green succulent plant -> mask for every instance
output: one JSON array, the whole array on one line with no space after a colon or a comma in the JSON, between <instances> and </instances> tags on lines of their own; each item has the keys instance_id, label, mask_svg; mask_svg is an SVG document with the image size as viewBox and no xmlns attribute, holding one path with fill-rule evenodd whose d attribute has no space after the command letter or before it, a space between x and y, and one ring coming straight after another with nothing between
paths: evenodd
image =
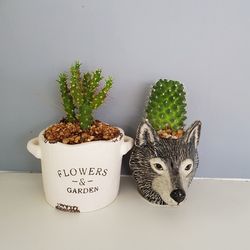
<instances>
[{"instance_id":1,"label":"green succulent plant","mask_svg":"<svg viewBox=\"0 0 250 250\"><path fill-rule=\"evenodd\" d=\"M155 130L160 131L158 130L164 129L168 127L174 131L181 129L183 129L186 118L186 102L185 95L186 95L183 84L177 81L162 79L156 82L152 88L151 92L146 109L146 117L149 121Z\"/></svg>"},{"instance_id":2,"label":"green succulent plant","mask_svg":"<svg viewBox=\"0 0 250 250\"><path fill-rule=\"evenodd\" d=\"M104 101L106 97L108 92L112 86L113 82L111 76L104 80L105 82L104 87L98 91L101 82L104 78L102 75L101 69L97 69L96 71L92 72L81 73L80 69L81 65L77 60L70 68L70 76L66 73L60 73L57 81L59 84L62 100L65 112L67 117L66 118L68 122L72 122L79 121L81 129L88 129L91 125L93 121L93 111L99 107Z\"/></svg>"}]
</instances>

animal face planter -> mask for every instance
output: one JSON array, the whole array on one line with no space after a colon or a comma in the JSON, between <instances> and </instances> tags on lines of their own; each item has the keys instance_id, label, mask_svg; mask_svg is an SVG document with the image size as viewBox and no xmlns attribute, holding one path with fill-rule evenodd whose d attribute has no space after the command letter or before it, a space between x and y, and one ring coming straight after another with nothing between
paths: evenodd
<instances>
[{"instance_id":1,"label":"animal face planter","mask_svg":"<svg viewBox=\"0 0 250 250\"><path fill-rule=\"evenodd\" d=\"M136 137L135 145L132 152L130 160L130 167L132 171L132 174L137 184L139 192L144 198L150 202L161 205L178 205L185 199L187 189L191 182L198 166L198 155L197 148L199 140L201 125L200 121L196 121L187 131L183 137L178 139L164 138L160 138L150 124L146 121L141 123L138 129Z\"/></svg>"},{"instance_id":2,"label":"animal face planter","mask_svg":"<svg viewBox=\"0 0 250 250\"><path fill-rule=\"evenodd\" d=\"M198 166L198 154L197 147L199 142L201 126L200 120L195 122L184 132L185 106L185 95L182 84L176 81L160 80L153 87L146 111L146 119L139 125L136 136L135 144L133 148L130 160L130 167L140 193L146 200L154 204L174 206L178 205L185 200L187 190L194 176Z\"/></svg>"}]
</instances>

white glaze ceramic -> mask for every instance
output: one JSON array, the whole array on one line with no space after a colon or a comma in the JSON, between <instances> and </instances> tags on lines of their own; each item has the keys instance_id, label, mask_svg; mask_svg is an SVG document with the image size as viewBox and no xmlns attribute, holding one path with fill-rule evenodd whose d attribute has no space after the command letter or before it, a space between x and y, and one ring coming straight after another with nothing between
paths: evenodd
<instances>
[{"instance_id":1,"label":"white glaze ceramic","mask_svg":"<svg viewBox=\"0 0 250 250\"><path fill-rule=\"evenodd\" d=\"M106 206L112 202L118 195L119 187L122 156L126 154L133 146L133 139L125 135L121 128L121 135L115 139L108 141L96 141L73 145L69 145L60 143L53 143L45 142L44 131L39 134L39 137L31 139L27 145L28 151L41 161L43 184L46 200L52 206L62 210L74 212L85 212L95 210Z\"/></svg>"}]
</instances>

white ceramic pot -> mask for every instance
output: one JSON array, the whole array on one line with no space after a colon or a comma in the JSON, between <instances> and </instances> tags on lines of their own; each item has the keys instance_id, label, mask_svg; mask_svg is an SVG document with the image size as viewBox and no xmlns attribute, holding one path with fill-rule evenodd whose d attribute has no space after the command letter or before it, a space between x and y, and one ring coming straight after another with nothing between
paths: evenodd
<instances>
[{"instance_id":1,"label":"white ceramic pot","mask_svg":"<svg viewBox=\"0 0 250 250\"><path fill-rule=\"evenodd\" d=\"M43 185L47 202L52 206L64 211L77 212L85 212L95 210L106 206L112 202L118 195L119 187L122 156L126 154L133 146L133 139L124 135L123 129L120 129L121 134L117 138L107 141L96 141L73 145L69 145L57 142L53 144L45 141L43 130L39 135L39 137L31 139L27 145L27 150L37 158L41 159Z\"/></svg>"}]
</instances>

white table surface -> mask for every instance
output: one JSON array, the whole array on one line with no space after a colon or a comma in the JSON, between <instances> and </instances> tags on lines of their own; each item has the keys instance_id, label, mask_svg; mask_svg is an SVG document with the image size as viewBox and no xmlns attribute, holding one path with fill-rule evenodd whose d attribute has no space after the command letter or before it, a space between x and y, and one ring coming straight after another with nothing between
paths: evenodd
<instances>
[{"instance_id":1,"label":"white table surface","mask_svg":"<svg viewBox=\"0 0 250 250\"><path fill-rule=\"evenodd\" d=\"M250 250L250 181L225 181L211 179L205 180L194 180L189 190L187 202L177 208L153 206L141 198L137 191L133 181L130 177L122 177L119 197L109 206L95 212L76 214L66 213L57 210L47 204L44 199L40 174L0 173L0 250L7 250L79 250L120 250L127 249L178 250L182 249L193 250Z\"/></svg>"}]
</instances>

